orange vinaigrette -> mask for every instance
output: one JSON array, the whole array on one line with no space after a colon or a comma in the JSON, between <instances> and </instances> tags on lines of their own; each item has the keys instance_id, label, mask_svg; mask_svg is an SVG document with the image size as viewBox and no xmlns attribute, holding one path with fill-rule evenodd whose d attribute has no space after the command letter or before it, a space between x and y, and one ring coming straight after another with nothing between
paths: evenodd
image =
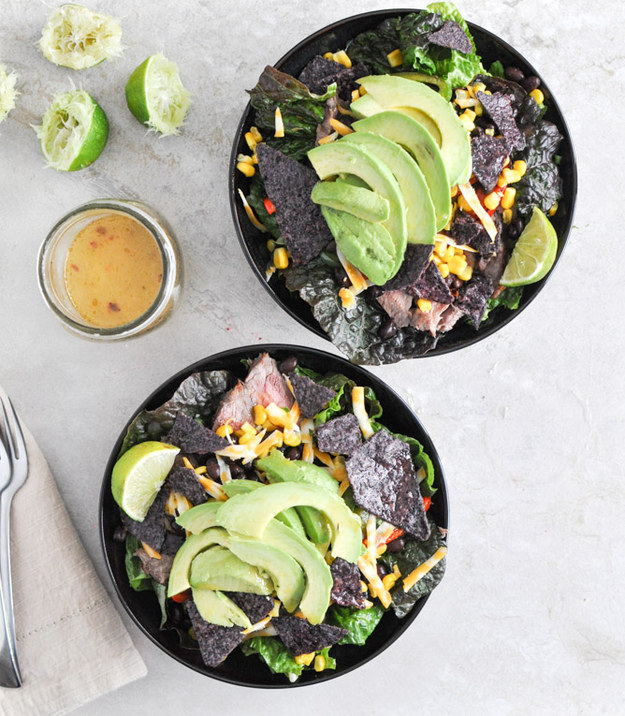
<instances>
[{"instance_id":1,"label":"orange vinaigrette","mask_svg":"<svg viewBox=\"0 0 625 716\"><path fill-rule=\"evenodd\" d=\"M85 321L100 328L112 328L128 324L143 315L155 301L160 289L163 272L163 264L160 250L151 232L139 222L131 217L115 213L100 217L87 224L75 237L68 252L65 268L65 285L72 304Z\"/></svg>"}]
</instances>

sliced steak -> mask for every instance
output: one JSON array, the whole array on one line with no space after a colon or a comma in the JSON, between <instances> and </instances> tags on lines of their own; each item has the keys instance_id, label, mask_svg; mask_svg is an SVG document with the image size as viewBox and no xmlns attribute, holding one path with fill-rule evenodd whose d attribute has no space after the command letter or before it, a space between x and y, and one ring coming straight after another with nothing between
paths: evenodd
<instances>
[{"instance_id":1,"label":"sliced steak","mask_svg":"<svg viewBox=\"0 0 625 716\"><path fill-rule=\"evenodd\" d=\"M253 415L254 399L247 385L239 381L236 386L225 395L220 404L214 419L213 426L213 430L227 423L235 430L240 428L243 423L248 422L253 422Z\"/></svg>"},{"instance_id":2,"label":"sliced steak","mask_svg":"<svg viewBox=\"0 0 625 716\"><path fill-rule=\"evenodd\" d=\"M377 300L384 310L394 322L398 328L408 327L411 321L411 311L414 297L404 290L389 290L380 295Z\"/></svg>"},{"instance_id":3,"label":"sliced steak","mask_svg":"<svg viewBox=\"0 0 625 716\"><path fill-rule=\"evenodd\" d=\"M419 331L428 332L434 337L437 333L440 319L443 314L450 304L440 303L432 301L432 306L429 312L424 312L417 308L412 312L411 319L411 325Z\"/></svg>"},{"instance_id":4,"label":"sliced steak","mask_svg":"<svg viewBox=\"0 0 625 716\"><path fill-rule=\"evenodd\" d=\"M163 554L160 559L149 556L144 549L141 548L135 551L134 555L140 559L142 568L145 573L161 585L166 585L169 577L174 557L174 555L167 555Z\"/></svg>"},{"instance_id":5,"label":"sliced steak","mask_svg":"<svg viewBox=\"0 0 625 716\"><path fill-rule=\"evenodd\" d=\"M265 407L271 403L275 403L279 407L289 409L293 403L293 397L284 378L278 368L277 363L268 353L263 353L256 358L251 366L246 379L245 385L250 393L255 404L259 404Z\"/></svg>"}]
</instances>

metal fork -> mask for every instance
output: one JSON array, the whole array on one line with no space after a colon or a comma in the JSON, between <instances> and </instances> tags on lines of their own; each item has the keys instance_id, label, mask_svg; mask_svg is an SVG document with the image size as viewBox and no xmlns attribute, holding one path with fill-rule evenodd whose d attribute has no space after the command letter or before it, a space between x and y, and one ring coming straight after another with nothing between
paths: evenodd
<instances>
[{"instance_id":1,"label":"metal fork","mask_svg":"<svg viewBox=\"0 0 625 716\"><path fill-rule=\"evenodd\" d=\"M0 432L0 602L2 609L2 629L0 633L0 686L15 688L21 686L22 681L17 654L12 592L10 557L10 511L13 497L25 482L28 474L28 462L24 438L20 424L10 399L3 400L0 395L0 404L2 411L2 425L5 437L4 443ZM7 412L7 405L12 418L12 425Z\"/></svg>"}]
</instances>

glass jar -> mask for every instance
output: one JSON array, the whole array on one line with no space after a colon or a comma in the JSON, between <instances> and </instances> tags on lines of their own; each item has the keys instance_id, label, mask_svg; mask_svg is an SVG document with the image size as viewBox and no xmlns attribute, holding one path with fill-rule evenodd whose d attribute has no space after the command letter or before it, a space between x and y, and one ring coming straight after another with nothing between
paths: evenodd
<instances>
[{"instance_id":1,"label":"glass jar","mask_svg":"<svg viewBox=\"0 0 625 716\"><path fill-rule=\"evenodd\" d=\"M38 260L38 277L40 289L47 304L63 324L72 331L86 337L99 340L113 340L138 335L156 326L168 316L179 294L181 278L181 264L177 244L169 226L152 208L141 202L115 199L93 200L71 211L53 227L40 248ZM122 325L113 327L101 327L88 321L79 313L70 296L66 280L66 267L70 249L78 234L94 220L118 214L132 219L147 229L157 245L162 261L162 276L156 297L148 309L141 315Z\"/></svg>"}]
</instances>

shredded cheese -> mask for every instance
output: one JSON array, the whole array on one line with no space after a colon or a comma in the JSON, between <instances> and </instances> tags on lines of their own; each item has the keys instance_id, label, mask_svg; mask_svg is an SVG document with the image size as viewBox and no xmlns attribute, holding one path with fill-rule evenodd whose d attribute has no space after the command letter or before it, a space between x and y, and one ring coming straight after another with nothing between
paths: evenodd
<instances>
[{"instance_id":1,"label":"shredded cheese","mask_svg":"<svg viewBox=\"0 0 625 716\"><path fill-rule=\"evenodd\" d=\"M460 245L455 243L450 237L444 234L438 233L435 236L435 241L439 241L443 242L447 245L465 251L473 253L478 253L477 250L465 244Z\"/></svg>"},{"instance_id":2,"label":"shredded cheese","mask_svg":"<svg viewBox=\"0 0 625 716\"><path fill-rule=\"evenodd\" d=\"M249 204L242 190L239 187L238 192L242 201L245 211L251 223L260 231L264 233L268 231L267 230L255 215L253 210Z\"/></svg>"},{"instance_id":3,"label":"shredded cheese","mask_svg":"<svg viewBox=\"0 0 625 716\"><path fill-rule=\"evenodd\" d=\"M272 402L265 407L266 414L275 426L295 430L298 428L297 421L292 415L290 410L286 411Z\"/></svg>"},{"instance_id":4,"label":"shredded cheese","mask_svg":"<svg viewBox=\"0 0 625 716\"><path fill-rule=\"evenodd\" d=\"M161 554L155 550L146 543L142 541L142 546L144 550L148 555L149 557L160 560L161 558Z\"/></svg>"},{"instance_id":5,"label":"shredded cheese","mask_svg":"<svg viewBox=\"0 0 625 716\"><path fill-rule=\"evenodd\" d=\"M340 250L337 248L337 255L350 281L351 285L350 289L354 296L366 290L371 284L361 272L347 260Z\"/></svg>"},{"instance_id":6,"label":"shredded cheese","mask_svg":"<svg viewBox=\"0 0 625 716\"><path fill-rule=\"evenodd\" d=\"M216 457L220 471L220 477L222 484L228 483L232 479L229 465L224 461L222 457L216 455Z\"/></svg>"},{"instance_id":7,"label":"shredded cheese","mask_svg":"<svg viewBox=\"0 0 625 716\"><path fill-rule=\"evenodd\" d=\"M198 476L198 479L204 488L211 496L220 501L225 501L227 497L221 486L216 482L209 478L204 476Z\"/></svg>"},{"instance_id":8,"label":"shredded cheese","mask_svg":"<svg viewBox=\"0 0 625 716\"><path fill-rule=\"evenodd\" d=\"M447 547L441 546L434 555L416 568L408 575L403 580L403 588L406 593L408 591L421 579L439 562L444 558L447 553Z\"/></svg>"},{"instance_id":9,"label":"shredded cheese","mask_svg":"<svg viewBox=\"0 0 625 716\"><path fill-rule=\"evenodd\" d=\"M370 515L366 524L367 548L370 561L375 564L377 559L376 546L377 548L376 520L375 515Z\"/></svg>"},{"instance_id":10,"label":"shredded cheese","mask_svg":"<svg viewBox=\"0 0 625 716\"><path fill-rule=\"evenodd\" d=\"M374 434L365 406L364 388L361 386L355 386L352 391L352 404L353 412L357 419L362 433L366 440Z\"/></svg>"},{"instance_id":11,"label":"shredded cheese","mask_svg":"<svg viewBox=\"0 0 625 716\"><path fill-rule=\"evenodd\" d=\"M493 220L481 203L470 183L467 183L462 185L458 185L458 187L463 196L482 224L492 241L496 240L497 232L497 228Z\"/></svg>"},{"instance_id":12,"label":"shredded cheese","mask_svg":"<svg viewBox=\"0 0 625 716\"><path fill-rule=\"evenodd\" d=\"M302 449L302 459L307 462L312 463L314 462L314 452L312 442L312 436L311 432L314 425L312 419L306 419L301 423Z\"/></svg>"},{"instance_id":13,"label":"shredded cheese","mask_svg":"<svg viewBox=\"0 0 625 716\"><path fill-rule=\"evenodd\" d=\"M377 572L377 568L375 562L371 563L369 557L368 553L358 558L358 567L369 583L373 596L377 596L382 604L385 608L389 607L391 603L391 595L385 588Z\"/></svg>"},{"instance_id":14,"label":"shredded cheese","mask_svg":"<svg viewBox=\"0 0 625 716\"><path fill-rule=\"evenodd\" d=\"M275 114L275 128L274 137L281 138L285 136L285 131L284 124L281 111L279 107L276 107Z\"/></svg>"}]
</instances>

